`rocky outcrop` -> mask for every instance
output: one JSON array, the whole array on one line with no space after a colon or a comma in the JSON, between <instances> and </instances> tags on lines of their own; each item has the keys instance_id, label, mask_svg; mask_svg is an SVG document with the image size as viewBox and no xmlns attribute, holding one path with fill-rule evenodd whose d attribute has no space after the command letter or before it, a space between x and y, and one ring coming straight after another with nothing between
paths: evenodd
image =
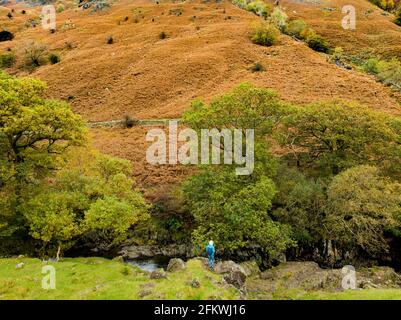
<instances>
[{"instance_id":1,"label":"rocky outcrop","mask_svg":"<svg viewBox=\"0 0 401 320\"><path fill-rule=\"evenodd\" d=\"M177 258L174 258L170 260L167 267L167 271L172 272L181 271L179 270L183 270L187 267L186 266L185 262L181 259Z\"/></svg>"},{"instance_id":2,"label":"rocky outcrop","mask_svg":"<svg viewBox=\"0 0 401 320\"><path fill-rule=\"evenodd\" d=\"M295 289L307 291L314 290L336 291L343 290L343 280L345 276L341 269L322 269L316 262L288 262L261 273L259 276L248 278L246 282L246 287L249 291L271 293L284 290ZM397 274L392 268L386 267L374 267L370 268L356 269L355 280L356 280L355 287L363 289L368 288L401 288L401 275Z\"/></svg>"},{"instance_id":3,"label":"rocky outcrop","mask_svg":"<svg viewBox=\"0 0 401 320\"><path fill-rule=\"evenodd\" d=\"M364 268L359 271L358 270L356 274L357 282L357 286L360 288L401 288L401 275L395 272L393 268L387 267L373 267L371 268Z\"/></svg>"},{"instance_id":4,"label":"rocky outcrop","mask_svg":"<svg viewBox=\"0 0 401 320\"><path fill-rule=\"evenodd\" d=\"M252 276L258 275L260 272L259 266L255 260L250 260L252 261L248 261L240 263L240 265L244 271L247 277Z\"/></svg>"},{"instance_id":5,"label":"rocky outcrop","mask_svg":"<svg viewBox=\"0 0 401 320\"><path fill-rule=\"evenodd\" d=\"M125 258L131 259L144 258L149 258L157 256L163 256L172 258L179 257L188 257L188 258L193 256L193 250L192 246L184 245L177 245L173 244L171 245L162 246L154 245L132 246L127 246L123 247L119 253L121 255Z\"/></svg>"},{"instance_id":6,"label":"rocky outcrop","mask_svg":"<svg viewBox=\"0 0 401 320\"><path fill-rule=\"evenodd\" d=\"M226 261L223 261L216 263L214 270L215 272L220 274L229 273L235 271L239 271L245 274L247 274L246 273L242 266L230 260Z\"/></svg>"},{"instance_id":7,"label":"rocky outcrop","mask_svg":"<svg viewBox=\"0 0 401 320\"><path fill-rule=\"evenodd\" d=\"M341 269L333 270L321 269L316 262L288 262L268 270L260 274L261 279L266 280L265 283L267 290L274 291L281 289L290 289L294 288L306 290L323 289L341 289L341 284L342 274Z\"/></svg>"},{"instance_id":8,"label":"rocky outcrop","mask_svg":"<svg viewBox=\"0 0 401 320\"><path fill-rule=\"evenodd\" d=\"M215 266L214 270L216 273L223 274L223 280L227 283L231 285L232 285L238 289L240 289L244 286L246 279L248 270L248 274L250 272L249 268L246 272L245 268L240 265L230 260L228 261L224 261L218 262Z\"/></svg>"}]
</instances>

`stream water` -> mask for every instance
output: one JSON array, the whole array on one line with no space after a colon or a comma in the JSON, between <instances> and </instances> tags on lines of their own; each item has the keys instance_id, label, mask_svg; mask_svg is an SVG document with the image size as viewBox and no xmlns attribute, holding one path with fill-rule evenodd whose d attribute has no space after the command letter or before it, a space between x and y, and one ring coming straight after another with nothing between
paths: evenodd
<instances>
[{"instance_id":1,"label":"stream water","mask_svg":"<svg viewBox=\"0 0 401 320\"><path fill-rule=\"evenodd\" d=\"M170 259L169 257L161 256L156 256L155 257L147 258L133 259L129 259L125 260L130 264L136 266L145 271L151 272L157 269L162 268L165 270L167 269L168 263Z\"/></svg>"}]
</instances>

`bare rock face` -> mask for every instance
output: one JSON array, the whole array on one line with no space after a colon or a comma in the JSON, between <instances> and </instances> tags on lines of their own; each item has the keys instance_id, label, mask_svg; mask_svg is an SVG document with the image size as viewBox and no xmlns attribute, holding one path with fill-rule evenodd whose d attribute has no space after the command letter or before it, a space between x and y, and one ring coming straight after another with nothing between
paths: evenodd
<instances>
[{"instance_id":1,"label":"bare rock face","mask_svg":"<svg viewBox=\"0 0 401 320\"><path fill-rule=\"evenodd\" d=\"M167 267L167 271L172 272L181 271L179 270L183 270L187 267L186 266L185 262L181 259L177 258L172 258L174 259L170 259L170 260Z\"/></svg>"},{"instance_id":2,"label":"bare rock face","mask_svg":"<svg viewBox=\"0 0 401 320\"><path fill-rule=\"evenodd\" d=\"M155 245L131 246L124 246L119 253L121 255L125 258L133 259L140 258L150 258L156 256L162 256L169 257L173 258L178 256L185 257L189 257L193 256L192 251L192 246L180 245L171 244L173 245L159 246Z\"/></svg>"},{"instance_id":3,"label":"bare rock face","mask_svg":"<svg viewBox=\"0 0 401 320\"><path fill-rule=\"evenodd\" d=\"M239 270L232 270L232 271L224 275L223 280L224 278L225 282L232 285L238 289L241 289L244 285L246 280L246 276L245 273Z\"/></svg>"},{"instance_id":4,"label":"bare rock face","mask_svg":"<svg viewBox=\"0 0 401 320\"><path fill-rule=\"evenodd\" d=\"M158 269L150 273L150 279L162 279L167 278L166 272L162 269Z\"/></svg>"}]
</instances>

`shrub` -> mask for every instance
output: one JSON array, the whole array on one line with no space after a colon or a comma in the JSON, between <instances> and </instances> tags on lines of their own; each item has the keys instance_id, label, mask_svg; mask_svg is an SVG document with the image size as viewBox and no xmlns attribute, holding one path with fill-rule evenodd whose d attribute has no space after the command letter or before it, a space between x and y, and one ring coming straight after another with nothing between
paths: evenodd
<instances>
[{"instance_id":1,"label":"shrub","mask_svg":"<svg viewBox=\"0 0 401 320\"><path fill-rule=\"evenodd\" d=\"M64 11L65 9L63 5L61 3L57 8L57 13L60 13Z\"/></svg>"},{"instance_id":2,"label":"shrub","mask_svg":"<svg viewBox=\"0 0 401 320\"><path fill-rule=\"evenodd\" d=\"M400 226L396 218L400 213L400 209L399 204L401 200L401 184L393 182L382 176L377 168L367 165L354 167L345 171L334 177L328 189L328 197L327 216L325 224L329 238L344 246L353 247L359 247L373 256L380 255L384 252L388 252L388 242L386 238L387 231Z\"/></svg>"},{"instance_id":3,"label":"shrub","mask_svg":"<svg viewBox=\"0 0 401 320\"><path fill-rule=\"evenodd\" d=\"M123 123L124 127L127 128L131 128L135 125L137 121L129 116L127 114L124 118Z\"/></svg>"},{"instance_id":4,"label":"shrub","mask_svg":"<svg viewBox=\"0 0 401 320\"><path fill-rule=\"evenodd\" d=\"M159 37L161 39L165 39L167 36L165 32L160 32Z\"/></svg>"},{"instance_id":5,"label":"shrub","mask_svg":"<svg viewBox=\"0 0 401 320\"><path fill-rule=\"evenodd\" d=\"M297 19L299 20L293 20L289 22L285 29L285 33L291 36L295 37L299 39L303 39L301 35L307 27L307 26L304 20Z\"/></svg>"},{"instance_id":6,"label":"shrub","mask_svg":"<svg viewBox=\"0 0 401 320\"><path fill-rule=\"evenodd\" d=\"M48 57L49 60L51 64L55 64L60 62L60 60L61 60L59 55L54 53L51 53Z\"/></svg>"},{"instance_id":7,"label":"shrub","mask_svg":"<svg viewBox=\"0 0 401 320\"><path fill-rule=\"evenodd\" d=\"M302 31L300 33L300 38L306 41L307 39L315 37L317 35L315 31L311 28L308 27L306 28Z\"/></svg>"},{"instance_id":8,"label":"shrub","mask_svg":"<svg viewBox=\"0 0 401 320\"><path fill-rule=\"evenodd\" d=\"M264 2L260 0L255 0L257 1L253 1L246 5L246 10L250 11L261 17L265 18L266 19L269 15L271 11L271 7L267 4Z\"/></svg>"},{"instance_id":9,"label":"shrub","mask_svg":"<svg viewBox=\"0 0 401 320\"><path fill-rule=\"evenodd\" d=\"M260 62L257 62L249 69L253 72L260 72L265 70L263 66Z\"/></svg>"},{"instance_id":10,"label":"shrub","mask_svg":"<svg viewBox=\"0 0 401 320\"><path fill-rule=\"evenodd\" d=\"M270 21L278 28L282 31L284 31L286 27L288 17L287 16L280 8L276 7L270 17Z\"/></svg>"},{"instance_id":11,"label":"shrub","mask_svg":"<svg viewBox=\"0 0 401 320\"><path fill-rule=\"evenodd\" d=\"M380 61L378 64L378 76L379 78L384 84L393 85L400 89L401 89L401 63L395 58L387 62L385 61Z\"/></svg>"},{"instance_id":12,"label":"shrub","mask_svg":"<svg viewBox=\"0 0 401 320\"><path fill-rule=\"evenodd\" d=\"M397 12L396 17L396 19L395 17L394 23L400 26L401 26L401 9Z\"/></svg>"},{"instance_id":13,"label":"shrub","mask_svg":"<svg viewBox=\"0 0 401 320\"><path fill-rule=\"evenodd\" d=\"M71 50L75 48L76 48L76 44L72 42L68 41L66 42L65 43L65 47L67 50Z\"/></svg>"},{"instance_id":14,"label":"shrub","mask_svg":"<svg viewBox=\"0 0 401 320\"><path fill-rule=\"evenodd\" d=\"M247 9L248 3L248 1L246 0L233 0L232 3L237 6L243 9Z\"/></svg>"},{"instance_id":15,"label":"shrub","mask_svg":"<svg viewBox=\"0 0 401 320\"><path fill-rule=\"evenodd\" d=\"M10 31L2 30L4 31L0 31L0 42L5 41L11 41L14 37L13 33L9 32Z\"/></svg>"},{"instance_id":16,"label":"shrub","mask_svg":"<svg viewBox=\"0 0 401 320\"><path fill-rule=\"evenodd\" d=\"M15 54L11 53L7 53L0 55L0 67L3 68L9 68L14 65L14 64L16 60Z\"/></svg>"},{"instance_id":17,"label":"shrub","mask_svg":"<svg viewBox=\"0 0 401 320\"><path fill-rule=\"evenodd\" d=\"M315 34L314 36L311 36L306 39L306 41L309 47L314 50L318 52L328 53L330 48L328 43L327 40L320 36Z\"/></svg>"},{"instance_id":18,"label":"shrub","mask_svg":"<svg viewBox=\"0 0 401 320\"><path fill-rule=\"evenodd\" d=\"M253 30L251 36L251 41L256 44L267 46L275 45L273 44L277 43L277 41L280 34L280 32L274 25L267 23L261 23L257 25L256 25Z\"/></svg>"},{"instance_id":19,"label":"shrub","mask_svg":"<svg viewBox=\"0 0 401 320\"><path fill-rule=\"evenodd\" d=\"M380 60L376 58L371 58L364 64L363 68L366 72L374 74L378 74L378 71L379 73L378 67Z\"/></svg>"},{"instance_id":20,"label":"shrub","mask_svg":"<svg viewBox=\"0 0 401 320\"><path fill-rule=\"evenodd\" d=\"M31 41L26 44L23 49L23 52L26 66L31 67L38 67L43 64L45 63L44 55L47 50L47 46L46 45L37 43L33 41Z\"/></svg>"},{"instance_id":21,"label":"shrub","mask_svg":"<svg viewBox=\"0 0 401 320\"><path fill-rule=\"evenodd\" d=\"M112 36L109 36L107 39L107 44L113 44L114 40Z\"/></svg>"}]
</instances>

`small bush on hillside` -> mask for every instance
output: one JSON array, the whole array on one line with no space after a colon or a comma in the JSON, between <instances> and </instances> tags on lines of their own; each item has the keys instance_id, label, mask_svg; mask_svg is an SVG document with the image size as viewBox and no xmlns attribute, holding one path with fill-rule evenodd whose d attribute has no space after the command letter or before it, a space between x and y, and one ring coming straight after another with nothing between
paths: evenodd
<instances>
[{"instance_id":1,"label":"small bush on hillside","mask_svg":"<svg viewBox=\"0 0 401 320\"><path fill-rule=\"evenodd\" d=\"M293 20L289 22L285 29L285 33L291 36L295 37L299 39L303 39L301 35L307 27L307 25L304 20L298 19L297 20Z\"/></svg>"},{"instance_id":2,"label":"small bush on hillside","mask_svg":"<svg viewBox=\"0 0 401 320\"><path fill-rule=\"evenodd\" d=\"M260 72L265 70L263 66L260 62L257 62L249 69L253 72Z\"/></svg>"},{"instance_id":3,"label":"small bush on hillside","mask_svg":"<svg viewBox=\"0 0 401 320\"><path fill-rule=\"evenodd\" d=\"M372 74L376 74L379 72L378 67L380 60L376 58L371 58L364 64L363 68L364 70L365 71Z\"/></svg>"},{"instance_id":4,"label":"small bush on hillside","mask_svg":"<svg viewBox=\"0 0 401 320\"><path fill-rule=\"evenodd\" d=\"M16 60L15 54L11 53L6 53L1 55L0 56L0 68L9 68L14 65L14 64Z\"/></svg>"},{"instance_id":5,"label":"small bush on hillside","mask_svg":"<svg viewBox=\"0 0 401 320\"><path fill-rule=\"evenodd\" d=\"M59 63L60 61L61 60L59 55L54 53L51 53L48 57L50 63L53 64Z\"/></svg>"},{"instance_id":6,"label":"small bush on hillside","mask_svg":"<svg viewBox=\"0 0 401 320\"><path fill-rule=\"evenodd\" d=\"M330 49L329 45L326 39L325 39L319 35L315 34L310 34L305 40L309 47L314 50L318 52L328 53Z\"/></svg>"},{"instance_id":7,"label":"small bush on hillside","mask_svg":"<svg viewBox=\"0 0 401 320\"><path fill-rule=\"evenodd\" d=\"M112 36L109 36L107 39L107 44L113 44L114 40Z\"/></svg>"},{"instance_id":8,"label":"small bush on hillside","mask_svg":"<svg viewBox=\"0 0 401 320\"><path fill-rule=\"evenodd\" d=\"M274 25L267 23L261 23L257 25L256 25L253 30L251 36L251 41L256 44L267 46L275 45L273 44L277 43L277 41L280 34L280 32Z\"/></svg>"},{"instance_id":9,"label":"small bush on hillside","mask_svg":"<svg viewBox=\"0 0 401 320\"><path fill-rule=\"evenodd\" d=\"M63 5L61 3L57 8L57 13L60 13L64 11L65 9Z\"/></svg>"},{"instance_id":10,"label":"small bush on hillside","mask_svg":"<svg viewBox=\"0 0 401 320\"><path fill-rule=\"evenodd\" d=\"M9 32L10 31L2 30L4 31L0 31L0 42L5 41L11 41L14 37L13 33Z\"/></svg>"},{"instance_id":11,"label":"small bush on hillside","mask_svg":"<svg viewBox=\"0 0 401 320\"><path fill-rule=\"evenodd\" d=\"M395 58L387 62L385 61L380 61L378 65L378 76L379 78L384 84L396 86L399 89L401 89L401 65L400 61Z\"/></svg>"},{"instance_id":12,"label":"small bush on hillside","mask_svg":"<svg viewBox=\"0 0 401 320\"><path fill-rule=\"evenodd\" d=\"M276 7L270 17L270 20L276 27L282 31L284 31L286 27L288 17L280 8Z\"/></svg>"},{"instance_id":13,"label":"small bush on hillside","mask_svg":"<svg viewBox=\"0 0 401 320\"><path fill-rule=\"evenodd\" d=\"M123 124L125 128L132 128L137 122L136 120L127 115L124 117Z\"/></svg>"},{"instance_id":14,"label":"small bush on hillside","mask_svg":"<svg viewBox=\"0 0 401 320\"><path fill-rule=\"evenodd\" d=\"M248 5L248 1L246 0L233 0L232 3L237 6L243 9L246 9Z\"/></svg>"},{"instance_id":15,"label":"small bush on hillside","mask_svg":"<svg viewBox=\"0 0 401 320\"><path fill-rule=\"evenodd\" d=\"M23 49L23 53L26 67L36 68L45 63L45 59L44 56L47 50L47 46L33 41L31 41L26 44Z\"/></svg>"},{"instance_id":16,"label":"small bush on hillside","mask_svg":"<svg viewBox=\"0 0 401 320\"><path fill-rule=\"evenodd\" d=\"M388 11L392 12L395 8L395 4L394 0L369 0L369 1L377 6L382 9Z\"/></svg>"},{"instance_id":17,"label":"small bush on hillside","mask_svg":"<svg viewBox=\"0 0 401 320\"><path fill-rule=\"evenodd\" d=\"M394 23L400 26L401 26L401 9L397 12L396 17L396 19L395 17Z\"/></svg>"},{"instance_id":18,"label":"small bush on hillside","mask_svg":"<svg viewBox=\"0 0 401 320\"><path fill-rule=\"evenodd\" d=\"M165 39L167 36L165 32L160 32L159 37L161 39Z\"/></svg>"},{"instance_id":19,"label":"small bush on hillside","mask_svg":"<svg viewBox=\"0 0 401 320\"><path fill-rule=\"evenodd\" d=\"M246 10L247 10L256 14L257 15L266 19L269 15L271 13L271 9L270 5L269 5L264 2L260 0L255 0L257 1L253 1L246 5Z\"/></svg>"},{"instance_id":20,"label":"small bush on hillside","mask_svg":"<svg viewBox=\"0 0 401 320\"><path fill-rule=\"evenodd\" d=\"M71 50L77 47L77 45L75 43L68 41L66 42L65 43L65 47L67 50Z\"/></svg>"}]
</instances>

